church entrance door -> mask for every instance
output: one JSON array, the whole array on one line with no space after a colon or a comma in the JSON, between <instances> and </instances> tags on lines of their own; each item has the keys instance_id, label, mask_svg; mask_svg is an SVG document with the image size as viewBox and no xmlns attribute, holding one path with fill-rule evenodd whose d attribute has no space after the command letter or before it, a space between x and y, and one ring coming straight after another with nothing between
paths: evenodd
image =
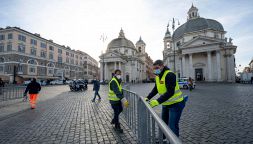
<instances>
[{"instance_id":1,"label":"church entrance door","mask_svg":"<svg viewBox=\"0 0 253 144\"><path fill-rule=\"evenodd\" d=\"M129 75L126 75L126 82L129 82Z\"/></svg>"},{"instance_id":2,"label":"church entrance door","mask_svg":"<svg viewBox=\"0 0 253 144\"><path fill-rule=\"evenodd\" d=\"M197 81L202 81L203 79L203 69L201 68L197 68L199 69L195 69L195 77Z\"/></svg>"}]
</instances>

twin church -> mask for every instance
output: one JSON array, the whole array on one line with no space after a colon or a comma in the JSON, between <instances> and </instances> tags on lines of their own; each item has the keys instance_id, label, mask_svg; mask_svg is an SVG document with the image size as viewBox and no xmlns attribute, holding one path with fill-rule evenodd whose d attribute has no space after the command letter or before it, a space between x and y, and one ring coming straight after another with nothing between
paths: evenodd
<instances>
[{"instance_id":1,"label":"twin church","mask_svg":"<svg viewBox=\"0 0 253 144\"><path fill-rule=\"evenodd\" d=\"M167 27L163 41L164 43L163 58L166 65L180 77L190 77L198 81L221 82L235 82L235 58L234 54L236 53L237 46L233 45L232 38L227 39L225 36L226 32L223 27L222 24L215 20L201 17L198 12L198 8L192 5L187 14L187 21L176 29L172 35ZM109 43L105 54L100 55L100 78L106 80L110 80L115 69L121 69L123 73L123 81L130 82L140 82L144 80L148 80L153 77L152 72L152 60L145 51L146 45L144 41L140 38L135 45L125 37L123 30L121 29L118 38L114 39Z\"/></svg>"}]
</instances>

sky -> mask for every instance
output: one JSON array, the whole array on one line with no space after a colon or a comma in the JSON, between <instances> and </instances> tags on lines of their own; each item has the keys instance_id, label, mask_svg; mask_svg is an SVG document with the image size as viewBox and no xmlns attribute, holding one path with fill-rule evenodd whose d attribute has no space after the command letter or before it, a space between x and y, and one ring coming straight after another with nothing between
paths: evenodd
<instances>
[{"instance_id":1,"label":"sky","mask_svg":"<svg viewBox=\"0 0 253 144\"><path fill-rule=\"evenodd\" d=\"M123 29L126 38L130 40L135 44L141 36L146 45L146 52L150 55L153 60L162 59L163 44L163 40L168 22L174 17L182 24L187 21L187 12L193 3L198 9L201 17L217 20L222 24L226 32L226 37L233 39L233 44L237 46L237 50L235 55L237 68L241 64L240 69L248 65L253 57L253 47L251 44L253 40L253 0L162 0L0 0L0 27L4 28L7 26L16 26L33 33L39 33L43 38L50 39L61 45L69 46L73 49L77 50L81 50L87 53L97 60L103 51L105 51L107 46L110 41L118 37L120 29ZM104 41L100 40L102 34L108 38Z\"/></svg>"}]
</instances>

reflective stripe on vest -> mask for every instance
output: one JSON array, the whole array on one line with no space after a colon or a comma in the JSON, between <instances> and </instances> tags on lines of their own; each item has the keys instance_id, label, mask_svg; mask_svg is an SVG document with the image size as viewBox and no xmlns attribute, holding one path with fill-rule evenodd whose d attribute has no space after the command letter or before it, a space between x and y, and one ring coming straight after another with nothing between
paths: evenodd
<instances>
[{"instance_id":1,"label":"reflective stripe on vest","mask_svg":"<svg viewBox=\"0 0 253 144\"><path fill-rule=\"evenodd\" d=\"M122 93L122 87L118 82L114 76L109 83L109 88L108 99L112 101L119 101L120 100L116 95L112 89L111 91L110 85L112 81L115 81L118 87L120 92Z\"/></svg>"},{"instance_id":2,"label":"reflective stripe on vest","mask_svg":"<svg viewBox=\"0 0 253 144\"><path fill-rule=\"evenodd\" d=\"M174 90L174 94L171 98L161 104L164 105L171 105L175 103L177 103L183 101L184 97L180 95L182 95L182 93L179 86L177 81L176 80L176 85ZM156 86L159 94L162 95L167 92L167 90L165 82L165 77L166 77L168 73L173 72L169 70L166 70L163 75L160 81L159 76L156 76Z\"/></svg>"}]
</instances>

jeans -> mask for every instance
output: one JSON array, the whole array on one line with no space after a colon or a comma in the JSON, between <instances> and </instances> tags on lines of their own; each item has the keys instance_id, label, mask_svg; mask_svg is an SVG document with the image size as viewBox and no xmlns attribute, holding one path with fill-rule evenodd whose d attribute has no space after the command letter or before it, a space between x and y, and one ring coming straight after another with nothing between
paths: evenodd
<instances>
[{"instance_id":1,"label":"jeans","mask_svg":"<svg viewBox=\"0 0 253 144\"><path fill-rule=\"evenodd\" d=\"M97 94L100 100L101 98L97 90L95 90L93 101L95 101L96 97Z\"/></svg>"},{"instance_id":2,"label":"jeans","mask_svg":"<svg viewBox=\"0 0 253 144\"><path fill-rule=\"evenodd\" d=\"M163 121L167 124L174 133L175 135L179 136L179 121L183 110L185 106L185 100L182 100L184 101L168 106L163 106L162 109L162 117Z\"/></svg>"},{"instance_id":3,"label":"jeans","mask_svg":"<svg viewBox=\"0 0 253 144\"><path fill-rule=\"evenodd\" d=\"M119 123L119 115L123 110L122 104L119 100L119 103L115 103L113 104L111 103L112 108L114 112L114 116L112 120L115 124L116 125L120 124Z\"/></svg>"}]
</instances>

